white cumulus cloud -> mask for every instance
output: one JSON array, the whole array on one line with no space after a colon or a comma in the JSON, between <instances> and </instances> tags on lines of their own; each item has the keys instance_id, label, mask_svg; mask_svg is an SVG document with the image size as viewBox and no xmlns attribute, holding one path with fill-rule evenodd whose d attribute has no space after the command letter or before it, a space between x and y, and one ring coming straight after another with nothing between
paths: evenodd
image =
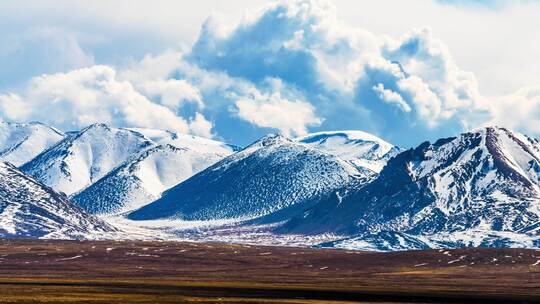
<instances>
[{"instance_id":1,"label":"white cumulus cloud","mask_svg":"<svg viewBox=\"0 0 540 304\"><path fill-rule=\"evenodd\" d=\"M391 90L385 89L383 84L380 83L375 86L373 86L373 90L378 93L381 100L391 103L397 104L402 111L406 112L410 112L411 108L398 92L397 93Z\"/></svg>"},{"instance_id":2,"label":"white cumulus cloud","mask_svg":"<svg viewBox=\"0 0 540 304\"><path fill-rule=\"evenodd\" d=\"M307 133L307 126L316 126L321 124L322 119L316 116L314 107L309 103L297 100L291 101L284 98L278 93L268 94L261 94L257 92L251 97L244 96L236 101L236 105L239 117L260 127L279 129L284 135L289 136L303 135Z\"/></svg>"},{"instance_id":3,"label":"white cumulus cloud","mask_svg":"<svg viewBox=\"0 0 540 304\"><path fill-rule=\"evenodd\" d=\"M197 112L192 120L189 121L189 127L192 134L200 136L210 138L214 137L214 134L212 132L213 124L205 118L202 114Z\"/></svg>"},{"instance_id":4,"label":"white cumulus cloud","mask_svg":"<svg viewBox=\"0 0 540 304\"><path fill-rule=\"evenodd\" d=\"M194 127L196 133L210 135L211 124L205 121L204 117L198 115L191 123L178 116L167 107L153 102L136 90L130 82L117 80L115 69L107 66L95 66L67 72L41 76L32 79L21 95L9 94L0 96L0 107L2 116L10 120L37 120L64 129L77 129L98 122L104 122L116 126L133 126L166 129L184 133L191 133L190 125Z\"/></svg>"},{"instance_id":5,"label":"white cumulus cloud","mask_svg":"<svg viewBox=\"0 0 540 304\"><path fill-rule=\"evenodd\" d=\"M538 120L540 105L538 90L534 85L505 96L487 96L481 93L477 77L459 65L449 47L438 36L440 32L426 28L412 29L399 36L380 35L346 23L341 19L333 2L322 0L277 0L233 22L213 17L204 22L198 38L191 48L164 51L152 54L121 68L99 66L33 78L26 87L13 93L0 93L0 116L13 120L41 120L63 128L74 128L97 120L123 126L132 125L165 128L207 136L218 136L238 142L253 140L272 128L289 135L298 135L322 129L360 129L375 133L403 146L414 145L423 140L452 135L481 125L494 124L511 127L533 135L540 135ZM76 67L88 64L92 60L67 33L60 42L71 55L67 61ZM422 5L440 12L443 8L433 2ZM457 9L443 6L449 13L456 14ZM514 10L526 8L517 5ZM369 4L378 7L383 4Z\"/></svg>"},{"instance_id":6,"label":"white cumulus cloud","mask_svg":"<svg viewBox=\"0 0 540 304\"><path fill-rule=\"evenodd\" d=\"M193 86L185 80L168 79L170 80L150 80L143 83L142 88L146 95L149 96L157 97L159 103L173 109L178 109L184 102L191 102L202 108L204 105L201 94L197 88Z\"/></svg>"},{"instance_id":7,"label":"white cumulus cloud","mask_svg":"<svg viewBox=\"0 0 540 304\"><path fill-rule=\"evenodd\" d=\"M523 88L510 95L494 98L491 101L491 105L490 110L492 115L490 120L483 124L488 125L497 125L518 130L522 130L531 135L540 135L540 85Z\"/></svg>"}]
</instances>

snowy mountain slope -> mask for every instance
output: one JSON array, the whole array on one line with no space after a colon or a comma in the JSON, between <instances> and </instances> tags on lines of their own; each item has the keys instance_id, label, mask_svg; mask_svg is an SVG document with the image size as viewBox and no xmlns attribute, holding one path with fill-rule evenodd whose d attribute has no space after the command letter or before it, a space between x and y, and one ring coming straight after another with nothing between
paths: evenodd
<instances>
[{"instance_id":1,"label":"snowy mountain slope","mask_svg":"<svg viewBox=\"0 0 540 304\"><path fill-rule=\"evenodd\" d=\"M180 184L165 192L161 199L132 213L127 217L136 220L167 218L177 218L188 220L246 219L259 217L294 206L308 207L316 201L318 197L357 182L364 181L370 177L371 172L362 172L350 164L334 156L311 147L285 138L278 135L270 135L265 137L241 151L228 157Z\"/></svg>"},{"instance_id":2,"label":"snowy mountain slope","mask_svg":"<svg viewBox=\"0 0 540 304\"><path fill-rule=\"evenodd\" d=\"M0 237L24 237L47 238L66 238L73 239L96 238L104 237L105 233L114 232L115 229L96 217L90 215L70 201L64 196L41 184L29 176L24 174L12 165L0 161Z\"/></svg>"},{"instance_id":3,"label":"snowy mountain slope","mask_svg":"<svg viewBox=\"0 0 540 304\"><path fill-rule=\"evenodd\" d=\"M367 168L378 174L389 159L399 153L399 149L391 144L371 134L361 131L331 131L327 132L318 132L294 139L298 142L306 144L337 156L352 163L359 168Z\"/></svg>"},{"instance_id":4,"label":"snowy mountain slope","mask_svg":"<svg viewBox=\"0 0 540 304\"><path fill-rule=\"evenodd\" d=\"M220 153L212 152L204 152L204 146L200 147L198 143L190 146L188 141L183 143L196 149L184 148L179 148L170 144L160 145L145 151L129 160L115 169L98 181L78 194L73 198L80 206L92 213L112 213L125 212L139 208L159 198L162 192L174 186L217 162L232 153L233 151L224 149L217 145L212 145L210 151L219 149ZM205 143L206 139L200 139Z\"/></svg>"},{"instance_id":5,"label":"snowy mountain slope","mask_svg":"<svg viewBox=\"0 0 540 304\"><path fill-rule=\"evenodd\" d=\"M64 134L55 129L40 123L20 123L0 122L0 161L10 162L18 167L29 161L45 150L49 148L64 138Z\"/></svg>"},{"instance_id":6,"label":"snowy mountain slope","mask_svg":"<svg viewBox=\"0 0 540 304\"><path fill-rule=\"evenodd\" d=\"M538 235L516 232L494 231L488 231L481 229L471 229L466 231L447 233L439 233L427 235L414 235L392 231L383 231L375 233L367 233L338 240L318 244L316 247L325 248L335 248L376 251L395 251L449 248L478 247L491 248L540 248L540 238Z\"/></svg>"},{"instance_id":7,"label":"snowy mountain slope","mask_svg":"<svg viewBox=\"0 0 540 304\"><path fill-rule=\"evenodd\" d=\"M280 228L279 232L292 232L315 233L332 232L354 236L357 241L365 237L387 233L394 238L395 233L405 233L411 237L424 238L428 236L445 235L446 239L456 236L464 238L453 244L511 244L511 240L502 242L496 235L510 234L529 240L539 239L538 227L540 222L540 148L537 140L502 128L491 127L463 134L455 138L441 139L433 144L425 143L416 148L401 153L390 161L375 180L343 197L340 204L336 204L335 199L322 201L302 218L296 218ZM476 243L466 239L476 238ZM389 240L378 238L381 243Z\"/></svg>"},{"instance_id":8,"label":"snowy mountain slope","mask_svg":"<svg viewBox=\"0 0 540 304\"><path fill-rule=\"evenodd\" d=\"M158 145L170 144L179 148L186 148L193 151L198 151L204 153L212 153L226 155L242 150L239 147L219 141L192 135L180 134L174 132L162 130L135 128L128 128L131 130L140 133Z\"/></svg>"},{"instance_id":9,"label":"snowy mountain slope","mask_svg":"<svg viewBox=\"0 0 540 304\"><path fill-rule=\"evenodd\" d=\"M103 124L94 124L75 134L71 134L52 148L44 152L20 168L24 171L33 176L38 180L56 190L71 195L85 188L101 178L111 170L132 156L152 146L154 143L139 133L129 130L112 128Z\"/></svg>"}]
</instances>

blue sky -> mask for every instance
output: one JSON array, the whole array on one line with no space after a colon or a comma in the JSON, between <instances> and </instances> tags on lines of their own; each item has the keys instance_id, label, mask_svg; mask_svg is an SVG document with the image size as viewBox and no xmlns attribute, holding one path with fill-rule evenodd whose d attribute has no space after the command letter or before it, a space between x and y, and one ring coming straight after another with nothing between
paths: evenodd
<instances>
[{"instance_id":1,"label":"blue sky","mask_svg":"<svg viewBox=\"0 0 540 304\"><path fill-rule=\"evenodd\" d=\"M225 140L234 144L245 145L270 132L281 132L291 137L321 130L358 129L373 133L401 146L407 147L482 126L496 124L515 129L534 136L540 136L540 61L536 59L540 49L539 3L535 1L504 2L500 1L399 1L293 0L289 1L239 0L232 1L202 0L195 5L181 1L48 1L32 2L0 0L0 41L4 47L0 51L0 119L12 121L39 120L65 130L77 129L94 122L104 122L117 126L136 126L167 129Z\"/></svg>"}]
</instances>

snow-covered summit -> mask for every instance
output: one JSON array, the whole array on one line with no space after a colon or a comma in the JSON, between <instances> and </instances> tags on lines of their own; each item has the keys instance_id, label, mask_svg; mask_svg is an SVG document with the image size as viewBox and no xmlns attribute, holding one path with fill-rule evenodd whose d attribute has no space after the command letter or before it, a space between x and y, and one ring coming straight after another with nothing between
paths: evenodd
<instances>
[{"instance_id":1,"label":"snow-covered summit","mask_svg":"<svg viewBox=\"0 0 540 304\"><path fill-rule=\"evenodd\" d=\"M380 172L388 160L399 152L399 148L374 135L361 131L332 131L312 133L295 139L295 141L309 145L340 157L345 160L349 161L359 167L369 169L376 173Z\"/></svg>"},{"instance_id":2,"label":"snow-covered summit","mask_svg":"<svg viewBox=\"0 0 540 304\"><path fill-rule=\"evenodd\" d=\"M32 175L41 182L58 191L71 195L85 188L101 178L111 170L125 161L131 156L151 147L154 143L139 133L125 129L113 128L103 124L95 124L67 137L50 149L44 152L23 166L22 170Z\"/></svg>"},{"instance_id":3,"label":"snow-covered summit","mask_svg":"<svg viewBox=\"0 0 540 304\"><path fill-rule=\"evenodd\" d=\"M308 134L304 136L298 137L295 139L296 141L309 143L314 142L321 142L329 138L340 137L344 138L348 141L371 142L377 143L381 145L381 149L387 152L395 146L378 137L370 133L358 130L338 130L336 131L328 131L316 132Z\"/></svg>"},{"instance_id":4,"label":"snow-covered summit","mask_svg":"<svg viewBox=\"0 0 540 304\"><path fill-rule=\"evenodd\" d=\"M45 150L49 148L64 138L65 134L53 128L38 122L24 123L0 122L0 161L9 162L17 166L19 166L29 161Z\"/></svg>"}]
</instances>

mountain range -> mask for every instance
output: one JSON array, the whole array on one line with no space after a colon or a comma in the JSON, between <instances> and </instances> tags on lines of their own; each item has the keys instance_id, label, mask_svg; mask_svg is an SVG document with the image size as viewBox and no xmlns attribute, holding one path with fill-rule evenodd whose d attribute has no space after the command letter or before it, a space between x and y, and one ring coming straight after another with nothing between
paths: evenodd
<instances>
[{"instance_id":1,"label":"mountain range","mask_svg":"<svg viewBox=\"0 0 540 304\"><path fill-rule=\"evenodd\" d=\"M538 140L503 128L488 127L477 131L465 133L459 136L439 140L432 144L427 141L414 149L407 150L391 159L375 180L341 197L332 197L320 202L302 217L293 219L280 229L287 232L306 233L325 233L332 232L345 235L356 235L356 239L370 239L376 243L391 243L401 238L403 242L424 243L427 247L430 239L440 243L446 242L454 246L471 246L476 245L493 246L511 244L516 240L502 236L505 234L526 239L533 245L540 246L540 146ZM445 238L437 240L437 234Z\"/></svg>"},{"instance_id":2,"label":"mountain range","mask_svg":"<svg viewBox=\"0 0 540 304\"><path fill-rule=\"evenodd\" d=\"M268 135L244 149L165 192L162 198L132 213L128 217L134 220L177 218L184 220L252 219L287 209L301 210L309 207L322 196L353 184L368 180L374 174L369 170L362 170L336 156L302 143L288 139L280 135Z\"/></svg>"},{"instance_id":3,"label":"mountain range","mask_svg":"<svg viewBox=\"0 0 540 304\"><path fill-rule=\"evenodd\" d=\"M166 131L137 128L115 128L102 124L92 125L80 131L62 132L39 123L24 124L2 123L0 130L0 160L12 163L2 163L0 235L42 237L96 238L96 231L106 236L118 229L105 222L113 216L136 227L140 220L181 221L228 221L245 230L253 225L270 224L273 236L302 236L332 235L332 239L317 246L390 250L472 246L507 247L540 247L540 144L538 140L504 128L488 127L422 144L413 149L401 149L373 135L359 131L337 131L313 133L297 138L287 138L277 134L265 136L244 149L218 141Z\"/></svg>"}]
</instances>

